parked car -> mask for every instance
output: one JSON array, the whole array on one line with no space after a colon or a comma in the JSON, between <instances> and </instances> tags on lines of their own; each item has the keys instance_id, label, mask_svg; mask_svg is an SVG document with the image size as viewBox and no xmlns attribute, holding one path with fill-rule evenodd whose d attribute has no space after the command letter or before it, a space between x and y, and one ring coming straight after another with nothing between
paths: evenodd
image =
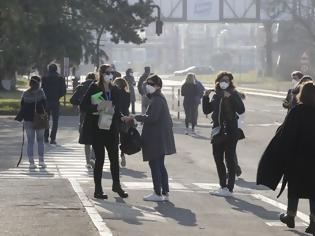
<instances>
[{"instance_id":1,"label":"parked car","mask_svg":"<svg viewBox=\"0 0 315 236\"><path fill-rule=\"evenodd\" d=\"M184 69L185 70L174 71L174 75L176 76L180 76L185 75L189 73L194 73L198 75L204 74L206 75L215 73L212 67L210 66L191 66L191 67Z\"/></svg>"}]
</instances>

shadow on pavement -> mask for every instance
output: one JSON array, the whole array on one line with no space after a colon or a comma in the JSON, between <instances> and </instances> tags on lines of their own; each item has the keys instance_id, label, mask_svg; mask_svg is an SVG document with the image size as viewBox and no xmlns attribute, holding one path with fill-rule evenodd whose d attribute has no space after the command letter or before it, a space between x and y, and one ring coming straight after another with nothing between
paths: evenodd
<instances>
[{"instance_id":1,"label":"shadow on pavement","mask_svg":"<svg viewBox=\"0 0 315 236\"><path fill-rule=\"evenodd\" d=\"M134 177L132 178L137 178L142 179L140 178L145 178L148 176L145 173L147 172L137 171L132 169L124 168L120 168L120 174L127 176Z\"/></svg>"},{"instance_id":2,"label":"shadow on pavement","mask_svg":"<svg viewBox=\"0 0 315 236\"><path fill-rule=\"evenodd\" d=\"M256 182L252 182L246 181L246 180L242 178L238 178L235 182L235 183L237 186L251 189L258 190L270 190L270 189L266 187L261 185L257 185Z\"/></svg>"},{"instance_id":3,"label":"shadow on pavement","mask_svg":"<svg viewBox=\"0 0 315 236\"><path fill-rule=\"evenodd\" d=\"M173 203L169 202L158 202L156 208L155 206L155 210L159 212L162 216L166 217L171 218L177 221L178 224L186 226L196 226L196 215L189 209L182 208L176 207Z\"/></svg>"},{"instance_id":4,"label":"shadow on pavement","mask_svg":"<svg viewBox=\"0 0 315 236\"><path fill-rule=\"evenodd\" d=\"M298 230L286 230L286 232L290 232L300 236L309 236L310 234L305 233L297 231Z\"/></svg>"},{"instance_id":5,"label":"shadow on pavement","mask_svg":"<svg viewBox=\"0 0 315 236\"><path fill-rule=\"evenodd\" d=\"M241 199L234 197L232 198L225 198L225 200L232 206L232 210L233 209L240 212L246 213L248 212L253 214L262 219L270 221L275 221L279 220L279 212L275 211L270 211L261 206L253 204L250 203Z\"/></svg>"}]
</instances>

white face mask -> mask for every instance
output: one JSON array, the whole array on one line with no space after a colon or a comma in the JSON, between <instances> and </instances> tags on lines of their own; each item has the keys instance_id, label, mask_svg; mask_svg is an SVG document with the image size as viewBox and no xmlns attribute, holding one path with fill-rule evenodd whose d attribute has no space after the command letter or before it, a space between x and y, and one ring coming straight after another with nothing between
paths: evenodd
<instances>
[{"instance_id":1,"label":"white face mask","mask_svg":"<svg viewBox=\"0 0 315 236\"><path fill-rule=\"evenodd\" d=\"M224 90L228 88L230 84L226 82L220 82L219 85L222 90Z\"/></svg>"},{"instance_id":2,"label":"white face mask","mask_svg":"<svg viewBox=\"0 0 315 236\"><path fill-rule=\"evenodd\" d=\"M105 73L104 78L105 82L109 82L113 79L113 75L112 74L106 75Z\"/></svg>"},{"instance_id":3,"label":"white face mask","mask_svg":"<svg viewBox=\"0 0 315 236\"><path fill-rule=\"evenodd\" d=\"M152 94L156 91L156 87L155 89L154 87L150 85L146 85L146 91L148 94Z\"/></svg>"},{"instance_id":4,"label":"white face mask","mask_svg":"<svg viewBox=\"0 0 315 236\"><path fill-rule=\"evenodd\" d=\"M130 76L134 76L133 75L132 71L131 73L129 73Z\"/></svg>"},{"instance_id":5,"label":"white face mask","mask_svg":"<svg viewBox=\"0 0 315 236\"><path fill-rule=\"evenodd\" d=\"M292 79L292 83L294 87L298 84L298 81L294 79Z\"/></svg>"}]
</instances>

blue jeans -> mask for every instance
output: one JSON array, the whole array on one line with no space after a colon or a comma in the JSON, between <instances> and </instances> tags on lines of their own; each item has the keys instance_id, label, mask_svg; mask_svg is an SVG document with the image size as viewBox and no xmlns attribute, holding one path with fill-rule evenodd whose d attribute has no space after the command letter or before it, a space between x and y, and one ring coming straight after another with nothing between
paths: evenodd
<instances>
[{"instance_id":1,"label":"blue jeans","mask_svg":"<svg viewBox=\"0 0 315 236\"><path fill-rule=\"evenodd\" d=\"M34 150L35 134L38 146L38 152L39 160L40 162L44 162L44 129L35 130L33 127L33 122L29 121L25 121L24 124L27 136L27 142L28 140L27 147L27 153L29 160L30 164L34 164Z\"/></svg>"},{"instance_id":2,"label":"blue jeans","mask_svg":"<svg viewBox=\"0 0 315 236\"><path fill-rule=\"evenodd\" d=\"M149 160L149 165L151 170L152 180L153 180L154 190L157 195L161 195L161 191L162 189L162 194L167 194L169 191L168 174L164 164L165 155L159 159L150 161Z\"/></svg>"},{"instance_id":3,"label":"blue jeans","mask_svg":"<svg viewBox=\"0 0 315 236\"><path fill-rule=\"evenodd\" d=\"M54 141L56 140L56 136L58 127L59 115L59 107L60 107L59 103L57 104L51 104L47 103L47 112L50 120L50 116L52 116L52 127L50 135L51 140ZM48 141L49 133L49 128L45 130L45 140Z\"/></svg>"}]
</instances>

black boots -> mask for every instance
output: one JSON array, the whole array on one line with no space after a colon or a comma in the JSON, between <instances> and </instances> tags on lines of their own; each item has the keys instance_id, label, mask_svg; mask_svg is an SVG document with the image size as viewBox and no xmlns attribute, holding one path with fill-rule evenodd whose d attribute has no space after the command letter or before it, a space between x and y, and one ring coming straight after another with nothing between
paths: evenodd
<instances>
[{"instance_id":1,"label":"black boots","mask_svg":"<svg viewBox=\"0 0 315 236\"><path fill-rule=\"evenodd\" d=\"M108 196L105 194L101 192L95 192L94 194L94 198L99 199L108 199Z\"/></svg>"},{"instance_id":2,"label":"black boots","mask_svg":"<svg viewBox=\"0 0 315 236\"><path fill-rule=\"evenodd\" d=\"M315 221L311 219L310 222L310 226L309 224L308 228L306 228L305 232L311 234L315 235Z\"/></svg>"},{"instance_id":3,"label":"black boots","mask_svg":"<svg viewBox=\"0 0 315 236\"><path fill-rule=\"evenodd\" d=\"M292 216L288 215L289 214L282 213L280 216L280 220L281 222L286 224L287 226L287 227L291 228L295 228L295 220L294 218L296 217Z\"/></svg>"},{"instance_id":4,"label":"black boots","mask_svg":"<svg viewBox=\"0 0 315 236\"><path fill-rule=\"evenodd\" d=\"M116 193L122 198L126 198L128 197L128 193L124 191L121 187L120 183L118 182L113 182L112 191Z\"/></svg>"}]
</instances>

